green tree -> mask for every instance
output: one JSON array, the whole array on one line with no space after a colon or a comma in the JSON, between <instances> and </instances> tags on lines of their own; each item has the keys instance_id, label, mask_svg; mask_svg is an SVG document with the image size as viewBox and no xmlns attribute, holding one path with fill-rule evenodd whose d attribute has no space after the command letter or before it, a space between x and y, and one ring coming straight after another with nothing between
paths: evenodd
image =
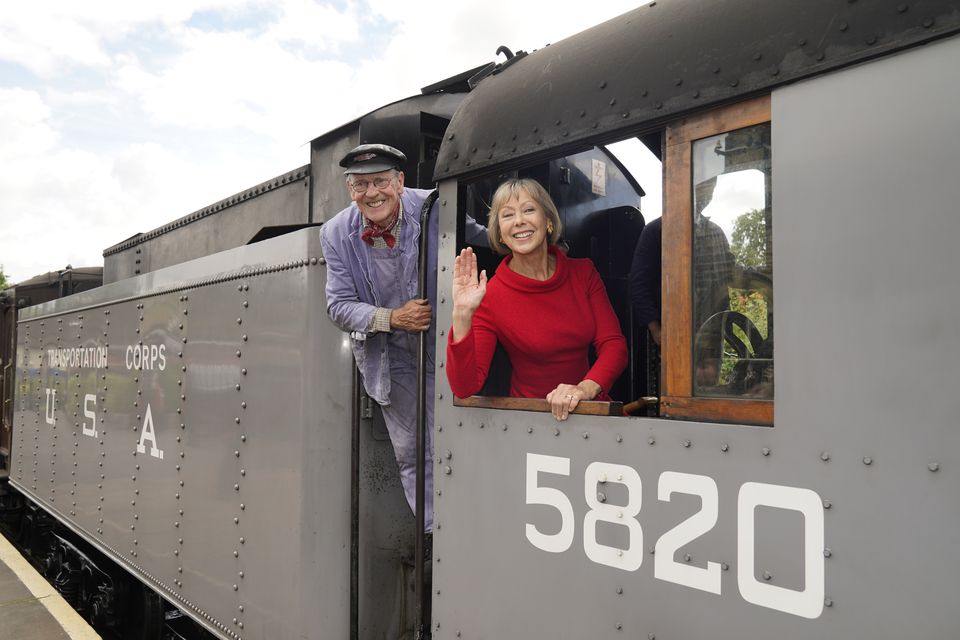
<instances>
[{"instance_id":1,"label":"green tree","mask_svg":"<svg viewBox=\"0 0 960 640\"><path fill-rule=\"evenodd\" d=\"M10 285L7 280L6 276L3 269L3 265L0 265L0 290L6 289Z\"/></svg>"},{"instance_id":2,"label":"green tree","mask_svg":"<svg viewBox=\"0 0 960 640\"><path fill-rule=\"evenodd\" d=\"M766 259L768 237L764 213L764 209L754 209L736 218L734 225L731 248L738 264L742 266L755 268L764 266Z\"/></svg>"}]
</instances>

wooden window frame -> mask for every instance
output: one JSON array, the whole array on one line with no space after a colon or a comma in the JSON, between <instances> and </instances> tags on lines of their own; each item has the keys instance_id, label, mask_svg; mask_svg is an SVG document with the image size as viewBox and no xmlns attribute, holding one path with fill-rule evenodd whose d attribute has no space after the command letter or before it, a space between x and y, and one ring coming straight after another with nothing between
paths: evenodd
<instances>
[{"instance_id":1,"label":"wooden window frame","mask_svg":"<svg viewBox=\"0 0 960 640\"><path fill-rule=\"evenodd\" d=\"M666 130L665 181L662 232L662 358L660 414L665 417L731 423L773 426L774 400L697 397L693 395L692 276L692 145L697 140L756 125L771 122L771 97L767 95L700 114L669 124Z\"/></svg>"}]
</instances>

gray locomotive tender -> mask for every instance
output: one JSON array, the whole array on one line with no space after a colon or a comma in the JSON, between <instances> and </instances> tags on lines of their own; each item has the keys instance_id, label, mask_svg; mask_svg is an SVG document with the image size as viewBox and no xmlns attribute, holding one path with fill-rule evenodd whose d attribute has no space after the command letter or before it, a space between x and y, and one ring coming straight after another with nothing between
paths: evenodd
<instances>
[{"instance_id":1,"label":"gray locomotive tender","mask_svg":"<svg viewBox=\"0 0 960 640\"><path fill-rule=\"evenodd\" d=\"M407 183L439 187L438 357L435 430L436 506L432 600L433 638L954 638L958 635L960 440L959 252L960 152L960 2L941 0L807 0L800 2L659 0L558 43L444 81L312 141L310 164L105 251L104 286L19 312L10 484L43 512L221 639L402 638L411 636L413 518L404 504L383 426L352 380L349 340L325 315L325 268L316 227L348 202L335 160L360 141L389 142L412 157ZM467 213L480 219L492 186L508 175L537 176L558 200L572 254L594 258L628 334L633 364L613 396L646 399L630 418L614 406L591 405L564 424L555 423L540 401L495 398L505 373L495 369L485 398L453 399L443 373L451 267ZM625 279L641 227L640 186L609 147L619 141L641 142L663 162L663 349L658 362L628 308ZM724 290L723 310L706 318L696 309L700 201L730 199L733 184L753 184L760 251L736 269L751 276ZM704 358L703 328L711 322L723 337L722 374ZM83 587L100 612L109 594L101 584ZM773 316L777 319L777 387L773 387Z\"/></svg>"}]
</instances>

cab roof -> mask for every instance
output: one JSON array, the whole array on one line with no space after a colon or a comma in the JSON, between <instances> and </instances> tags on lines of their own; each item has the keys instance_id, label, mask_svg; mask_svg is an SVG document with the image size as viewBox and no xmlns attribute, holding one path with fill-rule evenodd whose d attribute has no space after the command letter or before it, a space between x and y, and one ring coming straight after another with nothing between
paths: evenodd
<instances>
[{"instance_id":1,"label":"cab roof","mask_svg":"<svg viewBox=\"0 0 960 640\"><path fill-rule=\"evenodd\" d=\"M476 173L501 163L518 164L585 146L585 142L624 132L650 130L685 113L770 91L774 87L959 33L960 2L952 0L657 0L588 30L529 54L521 52L496 67L466 97L449 125L436 165L435 180Z\"/></svg>"}]
</instances>

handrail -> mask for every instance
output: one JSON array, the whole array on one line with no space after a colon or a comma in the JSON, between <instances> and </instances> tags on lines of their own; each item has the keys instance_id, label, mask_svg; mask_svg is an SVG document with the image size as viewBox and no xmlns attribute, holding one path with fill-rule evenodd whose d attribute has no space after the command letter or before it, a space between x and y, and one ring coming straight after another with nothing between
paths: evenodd
<instances>
[{"instance_id":1,"label":"handrail","mask_svg":"<svg viewBox=\"0 0 960 640\"><path fill-rule=\"evenodd\" d=\"M425 484L427 432L426 417L426 386L427 364L426 356L428 331L420 331L418 337L417 379L418 383L416 411L416 484L415 517L416 529L415 536L415 565L414 569L416 604L416 640L423 640L430 637L429 620L429 601L431 594L426 590L424 570L425 551ZM427 284L430 246L429 245L431 210L439 195L439 191L433 190L425 199L420 214L420 232L418 262L418 298L428 298ZM437 315L434 310L433 323Z\"/></svg>"},{"instance_id":2,"label":"handrail","mask_svg":"<svg viewBox=\"0 0 960 640\"><path fill-rule=\"evenodd\" d=\"M475 395L467 398L454 398L453 405L459 407L465 407L510 410L541 412L549 413L551 409L550 404L546 399L536 398L503 397L491 396L479 396ZM618 401L581 401L571 413L581 415L608 416L623 416L623 403Z\"/></svg>"}]
</instances>

